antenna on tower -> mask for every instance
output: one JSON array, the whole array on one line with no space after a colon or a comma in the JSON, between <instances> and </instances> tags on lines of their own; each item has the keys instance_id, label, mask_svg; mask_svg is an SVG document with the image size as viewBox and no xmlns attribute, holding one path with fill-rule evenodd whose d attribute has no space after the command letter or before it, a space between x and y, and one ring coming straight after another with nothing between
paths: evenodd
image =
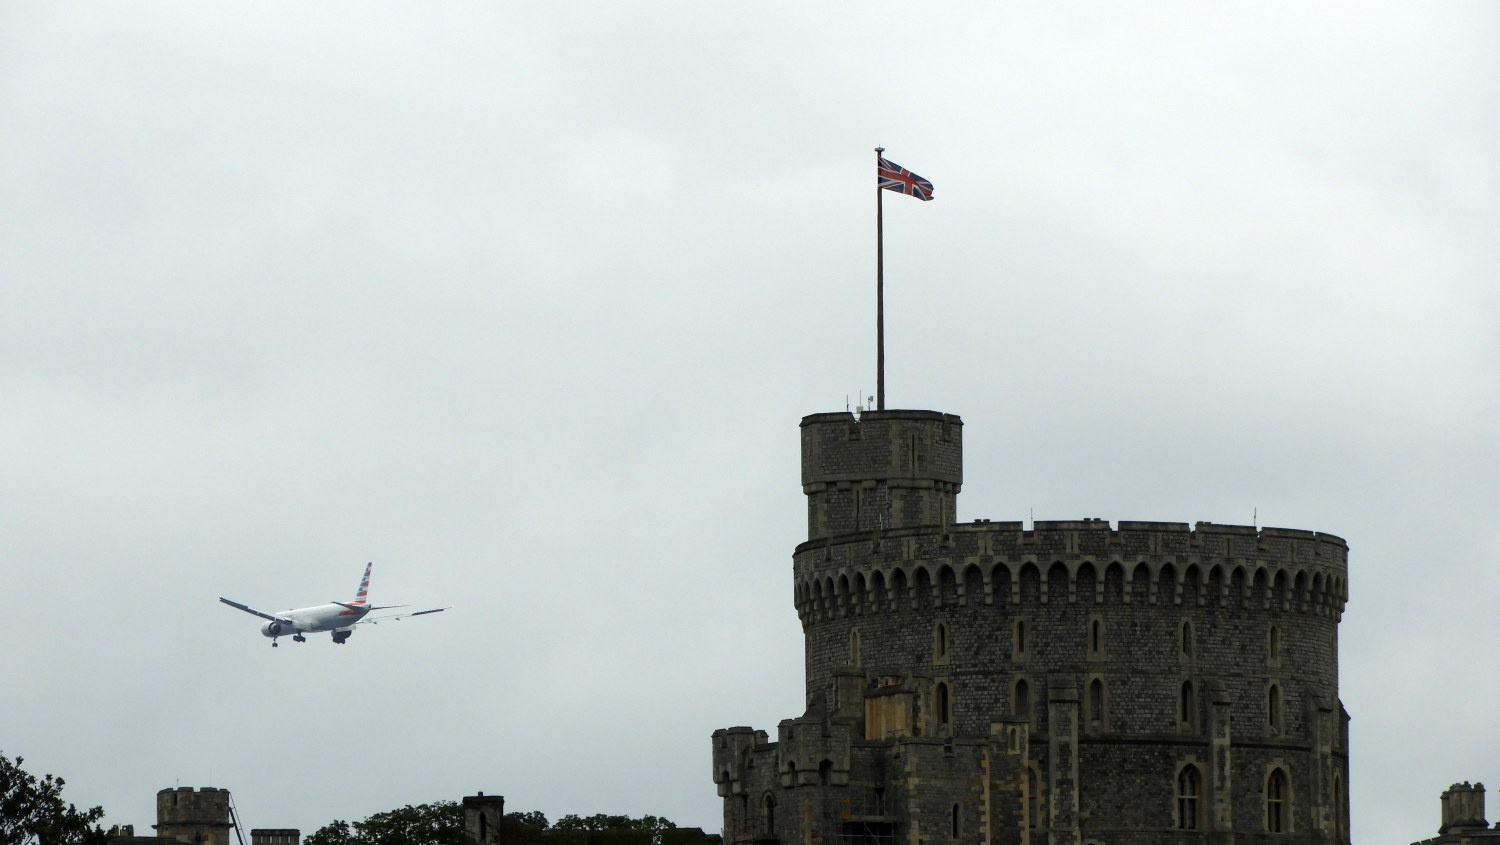
<instances>
[{"instance_id":1,"label":"antenna on tower","mask_svg":"<svg viewBox=\"0 0 1500 845\"><path fill-rule=\"evenodd\" d=\"M855 405L852 412L857 422L864 411L872 407L876 397L872 395L867 398L866 404ZM846 393L846 411L849 411L848 396ZM862 392L855 395L863 395Z\"/></svg>"}]
</instances>

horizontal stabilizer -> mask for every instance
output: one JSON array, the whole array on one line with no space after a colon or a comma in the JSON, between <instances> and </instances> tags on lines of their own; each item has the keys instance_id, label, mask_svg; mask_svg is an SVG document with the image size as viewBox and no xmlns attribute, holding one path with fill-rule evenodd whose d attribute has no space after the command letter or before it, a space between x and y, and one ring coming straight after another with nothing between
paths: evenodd
<instances>
[{"instance_id":1,"label":"horizontal stabilizer","mask_svg":"<svg viewBox=\"0 0 1500 845\"><path fill-rule=\"evenodd\" d=\"M369 623L372 624L382 621L397 621L405 618L418 616L441 612L451 607L443 607L408 613L389 615L377 617L367 617L360 620L359 624Z\"/></svg>"}]
</instances>

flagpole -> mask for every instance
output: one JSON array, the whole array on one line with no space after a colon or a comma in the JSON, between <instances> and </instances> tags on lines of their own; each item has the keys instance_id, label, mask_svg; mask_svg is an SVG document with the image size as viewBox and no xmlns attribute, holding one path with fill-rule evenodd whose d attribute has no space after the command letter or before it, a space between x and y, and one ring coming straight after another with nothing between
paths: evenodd
<instances>
[{"instance_id":1,"label":"flagpole","mask_svg":"<svg viewBox=\"0 0 1500 845\"><path fill-rule=\"evenodd\" d=\"M883 191L877 183L877 355L877 401L876 410L885 410L883 314ZM876 147L878 169L881 155L884 151L884 147Z\"/></svg>"}]
</instances>

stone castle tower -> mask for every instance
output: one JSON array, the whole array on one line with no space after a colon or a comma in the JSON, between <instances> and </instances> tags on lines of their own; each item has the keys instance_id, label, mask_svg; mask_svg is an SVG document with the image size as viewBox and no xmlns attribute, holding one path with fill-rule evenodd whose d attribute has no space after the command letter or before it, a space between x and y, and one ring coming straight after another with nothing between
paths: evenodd
<instances>
[{"instance_id":1,"label":"stone castle tower","mask_svg":"<svg viewBox=\"0 0 1500 845\"><path fill-rule=\"evenodd\" d=\"M1023 843L1027 845L1159 845L1167 843L1348 843L1348 718L1338 698L1337 627L1345 602L1347 544L1338 537L1309 531L1184 523L1079 521L955 523L955 502L962 483L962 421L934 411L812 414L801 422L802 482L808 505L808 539L793 552L794 600L805 634L806 713L779 723L776 736L744 726L713 732L713 776L723 799L725 839L740 843Z\"/></svg>"},{"instance_id":2,"label":"stone castle tower","mask_svg":"<svg viewBox=\"0 0 1500 845\"><path fill-rule=\"evenodd\" d=\"M157 794L157 823L154 827L159 837L197 845L232 845L231 832L234 826L229 790L206 787L196 791L192 786L160 790Z\"/></svg>"}]
</instances>

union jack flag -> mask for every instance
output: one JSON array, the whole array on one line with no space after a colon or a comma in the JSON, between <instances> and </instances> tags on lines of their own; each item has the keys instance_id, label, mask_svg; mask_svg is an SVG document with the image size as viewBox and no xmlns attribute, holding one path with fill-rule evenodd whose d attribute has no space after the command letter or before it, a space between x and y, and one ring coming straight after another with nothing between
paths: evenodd
<instances>
[{"instance_id":1,"label":"union jack flag","mask_svg":"<svg viewBox=\"0 0 1500 845\"><path fill-rule=\"evenodd\" d=\"M887 160L883 157L878 157L878 189L890 190L913 196L925 201L933 200L933 186L931 182Z\"/></svg>"}]
</instances>

